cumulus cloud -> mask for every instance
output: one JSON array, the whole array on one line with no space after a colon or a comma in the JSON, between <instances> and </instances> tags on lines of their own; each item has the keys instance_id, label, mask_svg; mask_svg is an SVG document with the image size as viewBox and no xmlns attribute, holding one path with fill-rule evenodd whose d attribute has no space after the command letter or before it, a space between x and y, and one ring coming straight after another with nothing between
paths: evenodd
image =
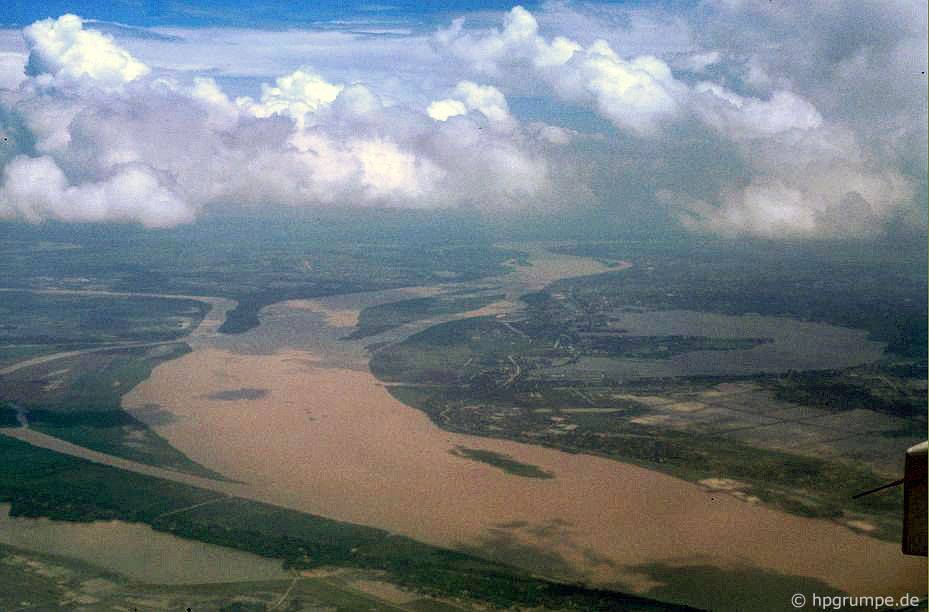
<instances>
[{"instance_id":1,"label":"cumulus cloud","mask_svg":"<svg viewBox=\"0 0 929 612\"><path fill-rule=\"evenodd\" d=\"M448 127L410 106L387 104L363 83L333 83L310 68L299 68L262 85L260 96L231 98L213 78L197 76L185 84L170 75L150 75L109 37L84 27L80 19L67 16L31 25L25 33L30 50L30 79L0 94L0 127L11 132L18 125L23 134L15 155L0 160L0 216L36 221L51 218L69 221L135 221L154 228L190 222L203 207L231 204L250 206L471 206L481 208L554 206L563 193L581 193L576 186L562 186L537 132L521 128L509 112L505 96L495 87L462 81L450 93L469 116ZM98 67L91 59L106 58Z\"/></svg>"},{"instance_id":2,"label":"cumulus cloud","mask_svg":"<svg viewBox=\"0 0 929 612\"><path fill-rule=\"evenodd\" d=\"M913 77L927 66L925 4L902 0L885 3L879 8L868 4L788 1L777 5L712 1L705 4L702 13L694 16L698 44L721 51L730 60L712 68L742 86L741 96L717 84L701 83L694 88L700 100L695 106L700 119L731 140L748 168L747 186L723 188L715 198L690 207L700 213L687 219L699 229L734 234L813 237L867 236L882 233L889 219L904 217L920 231L925 230L926 158L926 81Z\"/></svg>"},{"instance_id":3,"label":"cumulus cloud","mask_svg":"<svg viewBox=\"0 0 929 612\"><path fill-rule=\"evenodd\" d=\"M23 32L29 51L27 73L34 76L46 74L57 77L76 79L86 76L103 85L116 86L135 80L149 73L149 68L113 42L112 38L98 31L83 28L83 20L75 15L67 14L58 18L39 21L25 28Z\"/></svg>"},{"instance_id":4,"label":"cumulus cloud","mask_svg":"<svg viewBox=\"0 0 929 612\"><path fill-rule=\"evenodd\" d=\"M854 135L847 130L812 122L806 127L787 121L779 126L777 113L771 113L772 129L759 133L747 127L740 134L755 137L738 141L740 154L747 160L748 185L738 187L727 184L713 201L695 199L684 193L661 192L661 199L680 210L680 217L685 226L698 230L733 236L743 234L772 238L789 237L814 238L865 237L880 234L887 219L912 202L914 197L914 184L896 169L887 167L857 143Z\"/></svg>"},{"instance_id":5,"label":"cumulus cloud","mask_svg":"<svg viewBox=\"0 0 929 612\"><path fill-rule=\"evenodd\" d=\"M494 86L486 85L479 85L470 81L463 81L458 83L453 93L453 97L432 102L427 109L427 114L432 118L438 121L446 121L451 117L464 115L471 111L477 111L487 119L492 126L501 129L511 129L516 124L510 113L506 99L502 92Z\"/></svg>"},{"instance_id":6,"label":"cumulus cloud","mask_svg":"<svg viewBox=\"0 0 929 612\"><path fill-rule=\"evenodd\" d=\"M52 158L46 156L34 157L18 156L5 167L0 195L0 217L12 218L21 217L33 222L48 218L80 222L137 221L149 227L164 227L192 221L193 217L192 209L162 185L146 166L128 164L118 169L106 179L70 186L68 179Z\"/></svg>"},{"instance_id":7,"label":"cumulus cloud","mask_svg":"<svg viewBox=\"0 0 929 612\"><path fill-rule=\"evenodd\" d=\"M693 107L705 122L720 132L735 140L747 140L772 136L791 130L810 130L820 127L823 123L823 118L815 107L809 102L789 91L778 90L773 92L767 100L739 95L716 84L705 82L699 82L694 89L696 102Z\"/></svg>"},{"instance_id":8,"label":"cumulus cloud","mask_svg":"<svg viewBox=\"0 0 929 612\"><path fill-rule=\"evenodd\" d=\"M0 153L0 217L31 220L133 221L156 227L191 221L206 206L464 206L490 210L596 206L626 216L662 211L693 230L728 235L807 238L866 236L882 232L890 219L904 218L925 227L927 125L925 81L913 76L926 66L925 9L909 0L893 0L880 10L857 4L784 0L774 5L710 0L685 9L553 1L532 13L518 6L476 26L461 18L431 34L417 29L386 35L327 31L163 30L129 38L117 27L101 32L72 14L37 22L15 36L0 30L0 130L8 140ZM245 58L229 54L246 46L256 50ZM543 101L527 112L527 100Z\"/></svg>"},{"instance_id":9,"label":"cumulus cloud","mask_svg":"<svg viewBox=\"0 0 929 612\"><path fill-rule=\"evenodd\" d=\"M25 71L27 56L23 54L15 52L0 52L0 89L15 89L26 78Z\"/></svg>"},{"instance_id":10,"label":"cumulus cloud","mask_svg":"<svg viewBox=\"0 0 929 612\"><path fill-rule=\"evenodd\" d=\"M445 99L433 101L427 108L427 114L437 121L446 121L451 117L464 115L468 113L468 107L460 100L447 98Z\"/></svg>"},{"instance_id":11,"label":"cumulus cloud","mask_svg":"<svg viewBox=\"0 0 929 612\"><path fill-rule=\"evenodd\" d=\"M435 181L441 177L442 171L428 159L419 159L411 153L403 151L394 142L379 140L363 140L352 143L349 149L359 160L362 170L362 183L374 198L397 195L412 199L432 190Z\"/></svg>"},{"instance_id":12,"label":"cumulus cloud","mask_svg":"<svg viewBox=\"0 0 929 612\"><path fill-rule=\"evenodd\" d=\"M587 5L557 4L543 20L553 28L568 23L577 37L605 35L585 43L563 36L543 36L535 16L518 7L507 13L500 27L469 30L460 19L435 36L436 44L479 74L527 88L526 73L561 99L589 108L623 131L653 142L641 146L658 160L631 151L628 158L613 161L630 174L611 181L634 191L633 181L656 183L657 202L681 213L678 217L691 228L735 235L833 237L869 235L883 231L885 221L913 205L916 191L925 191L925 92L913 89L914 78L894 82L884 77L884 66L925 66L926 31L908 19L926 13L906 0L894 2L886 14L841 4L789 2L781 6L710 1L683 15L691 29L665 48L666 56L615 52L622 36L605 34L604 23L611 22L617 32L627 32L633 20L672 23L658 8L646 19L641 12ZM684 135L704 149L724 153L702 157L687 152L686 158L696 169L680 167L674 140ZM702 169L708 184L685 186L667 173L697 174ZM858 114L865 104L856 80L868 87L869 102L886 100L886 108ZM659 41L639 46L662 49ZM849 99L839 92L855 92Z\"/></svg>"},{"instance_id":13,"label":"cumulus cloud","mask_svg":"<svg viewBox=\"0 0 929 612\"><path fill-rule=\"evenodd\" d=\"M772 239L787 237L813 238L866 237L878 235L883 231L882 225L890 213L913 196L912 187L897 173L869 172L848 167L837 166L817 168L789 178L772 176L760 177L742 189L726 190L716 203L689 199L685 196L663 192L660 196L670 203L684 206L681 219L685 226L727 236L749 234Z\"/></svg>"},{"instance_id":14,"label":"cumulus cloud","mask_svg":"<svg viewBox=\"0 0 929 612\"><path fill-rule=\"evenodd\" d=\"M596 40L586 48L574 40L561 36L548 39L540 35L538 23L531 13L518 5L505 16L502 28L486 30L474 33L464 30L464 20L458 19L447 29L439 31L435 37L437 44L468 64L477 72L495 76L507 70L527 66L536 71L540 78L549 84L558 95L567 100L591 105L620 128L642 135L654 133L663 122L675 116L678 110L677 97L684 89L674 78L667 64L658 58L646 55L625 59L620 57L605 40Z\"/></svg>"},{"instance_id":15,"label":"cumulus cloud","mask_svg":"<svg viewBox=\"0 0 929 612\"><path fill-rule=\"evenodd\" d=\"M527 127L535 132L540 139L551 144L558 145L566 145L576 138L579 134L574 130L568 129L563 127L547 124L543 122L532 122Z\"/></svg>"},{"instance_id":16,"label":"cumulus cloud","mask_svg":"<svg viewBox=\"0 0 929 612\"><path fill-rule=\"evenodd\" d=\"M627 61L621 58L603 41L597 41L565 65L566 70L554 72L554 85L556 90L569 100L579 100L590 99L598 111L617 126L641 135L649 135L659 130L662 124L676 116L679 110L678 97L683 94L684 88L673 76L669 67L663 60L649 56L640 56Z\"/></svg>"},{"instance_id":17,"label":"cumulus cloud","mask_svg":"<svg viewBox=\"0 0 929 612\"><path fill-rule=\"evenodd\" d=\"M248 97L237 98L236 104L256 117L269 117L273 115L286 115L295 120L301 128L304 124L306 115L332 103L343 89L342 85L329 83L319 75L304 69L299 69L287 75L278 77L274 85L263 84L260 101L256 102Z\"/></svg>"}]
</instances>

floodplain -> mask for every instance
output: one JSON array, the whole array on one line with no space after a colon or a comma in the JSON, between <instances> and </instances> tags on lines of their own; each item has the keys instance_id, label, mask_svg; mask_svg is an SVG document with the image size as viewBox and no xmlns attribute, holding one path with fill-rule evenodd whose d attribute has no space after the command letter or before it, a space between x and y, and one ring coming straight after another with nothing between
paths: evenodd
<instances>
[{"instance_id":1,"label":"floodplain","mask_svg":"<svg viewBox=\"0 0 929 612\"><path fill-rule=\"evenodd\" d=\"M346 328L332 326L323 312L347 310L345 298L318 298L319 308L283 303L263 309L261 326L238 336L210 339L183 358L158 366L151 377L123 399L129 411L155 404L174 417L168 423L152 424L154 430L198 463L252 486L256 496L280 505L398 532L429 543L466 550L542 573L645 594L664 587L644 568L709 563L716 566L775 573L788 582L820 581L823 587L854 593L881 584L911 585L924 563L900 558L896 547L831 521L780 513L707 483L693 484L643 468L583 454L570 454L537 446L443 431L425 415L396 401L366 367L367 352L360 341L347 339ZM528 478L461 456L460 446L506 457L553 475L550 479ZM384 337L364 338L386 343L375 351L375 359L411 333L441 321L438 317L390 329ZM210 399L219 391L239 388L264 389L263 396L230 401ZM836 568L826 562L837 543L853 559L869 560ZM393 294L356 294L350 299L370 305L402 297ZM454 351L435 357L442 368L461 369ZM673 537L661 537L654 526L674 525ZM516 293L524 286L517 272L509 292ZM688 508L688 520L683 523L678 508ZM885 558L877 573L871 561ZM468 313L460 313L456 321L468 322ZM694 595L679 595L681 603Z\"/></svg>"},{"instance_id":2,"label":"floodplain","mask_svg":"<svg viewBox=\"0 0 929 612\"><path fill-rule=\"evenodd\" d=\"M16 299L53 297L61 304L49 315L75 327L67 299L127 300L102 312L158 304L151 328L163 335L94 338L44 349L16 323L1 376L6 390L0 407L6 452L34 470L4 470L0 490L19 516L143 523L176 536L284 560L293 573L272 582L226 584L226 593L182 591L192 601L232 601L243 596L260 608L301 601L423 609L477 605L651 609L678 605L730 609L803 590L824 593L914 592L925 574L925 562L899 554L898 493L851 502L849 495L879 483L899 470L899 447L925 436L925 362L918 350L918 318L906 311L893 329L842 294L797 293L784 310L766 310L737 286L748 272L723 257L682 276L681 255L655 246L510 242L483 249L479 269L468 269L474 248L438 249L433 268L416 268L408 251L379 247L384 262L345 250L259 262L244 290L217 283L216 269L173 282L178 304L139 274L130 289L119 276L21 286ZM282 261L288 269L288 287L261 288ZM732 277L731 292L700 284L721 272ZM155 586L109 577L149 596ZM851 304L842 311L815 310L843 299ZM377 278L377 268L396 264L392 278ZM823 287L815 269L809 282ZM82 475L65 485L64 474Z\"/></svg>"}]
</instances>

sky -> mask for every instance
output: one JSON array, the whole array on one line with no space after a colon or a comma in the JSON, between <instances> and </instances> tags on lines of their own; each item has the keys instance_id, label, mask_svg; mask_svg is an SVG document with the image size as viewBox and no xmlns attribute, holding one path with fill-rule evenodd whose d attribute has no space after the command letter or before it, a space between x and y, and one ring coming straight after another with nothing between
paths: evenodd
<instances>
[{"instance_id":1,"label":"sky","mask_svg":"<svg viewBox=\"0 0 929 612\"><path fill-rule=\"evenodd\" d=\"M723 237L848 240L926 231L927 163L927 10L924 2L895 0L877 2L708 0L685 2L365 2L77 2L13 2L0 9L0 218L36 224L44 221L133 223L155 228L191 223L207 213L322 207L356 210L360 221L369 207L472 210L481 215L573 216L587 210L630 224L647 221Z\"/></svg>"}]
</instances>

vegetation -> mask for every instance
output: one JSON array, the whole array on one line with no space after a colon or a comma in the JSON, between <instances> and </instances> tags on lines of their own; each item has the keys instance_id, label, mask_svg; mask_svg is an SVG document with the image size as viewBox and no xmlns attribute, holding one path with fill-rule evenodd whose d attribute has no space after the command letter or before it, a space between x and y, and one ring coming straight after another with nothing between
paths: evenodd
<instances>
[{"instance_id":1,"label":"vegetation","mask_svg":"<svg viewBox=\"0 0 929 612\"><path fill-rule=\"evenodd\" d=\"M512 368L507 356L515 354L524 355L533 348L530 339L490 317L476 317L436 325L410 337L402 343L380 350L373 355L370 366L375 375L385 381L428 383L456 383L479 378L490 386L495 383L489 378L507 379L506 368Z\"/></svg>"},{"instance_id":2,"label":"vegetation","mask_svg":"<svg viewBox=\"0 0 929 612\"><path fill-rule=\"evenodd\" d=\"M732 431L757 431L768 416L799 407L832 417L863 410L885 425L874 431L896 443L925 435L927 317L924 243L918 259L873 255L863 247L740 245L692 241L632 240L562 248L609 264L630 258L632 269L558 282L524 299L526 306L517 318L475 317L433 326L397 344L372 345L371 369L398 399L425 412L437 425L452 431L508 439L628 461L694 481L726 478L738 483L737 495L805 516L873 523L875 536L895 541L899 535L900 489L851 501L851 495L887 481L857 456L831 446L795 453L781 442L731 434L706 415L725 413ZM268 219L266 223L227 218L161 232L49 224L40 228L0 225L0 272L7 287L84 289L225 296L239 301L221 331L238 334L257 326L260 308L281 300L477 279L496 274L520 254L489 246L492 236L440 218L414 217L417 213L385 213L363 229L348 220ZM466 554L438 549L380 531L234 498L191 509L216 493L128 473L52 453L0 436L0 499L12 502L14 514L72 520L118 519L145 522L160 530L281 559L296 569L329 565L384 572L392 582L428 593L507 606L594 609L652 609L656 604L642 599L539 580L517 570ZM763 337L725 338L691 335L631 335L618 328L622 311L683 309L735 315L754 313L786 316L865 329L894 354L878 364L860 368L770 376L620 380L606 372L575 367L590 360L658 360L698 351L748 350L771 340ZM90 353L4 375L0 398L26 408L33 428L90 448L144 462L215 477L185 457L120 408L120 398L162 361L180 356L188 349L181 343ZM179 338L204 315L200 302L36 294L18 291L0 293L0 363L109 342L164 342ZM501 296L466 292L366 308L352 337L363 338L416 321L474 310ZM458 446L453 453L524 477L549 478L551 474L498 453ZM719 390L722 383L750 388L753 412ZM17 426L16 411L0 403L0 425Z\"/></svg>"},{"instance_id":3,"label":"vegetation","mask_svg":"<svg viewBox=\"0 0 929 612\"><path fill-rule=\"evenodd\" d=\"M683 336L679 335L663 336L610 336L587 337L585 355L619 357L637 359L667 359L675 355L698 351L721 351L750 349L758 345L772 342L766 338L714 338L699 336Z\"/></svg>"},{"instance_id":4,"label":"vegetation","mask_svg":"<svg viewBox=\"0 0 929 612\"><path fill-rule=\"evenodd\" d=\"M17 411L9 403L0 403L0 427L6 428L9 427L19 427L19 422L17 418Z\"/></svg>"},{"instance_id":5,"label":"vegetation","mask_svg":"<svg viewBox=\"0 0 929 612\"><path fill-rule=\"evenodd\" d=\"M632 463L667 473L693 482L722 478L740 482L739 494L744 498L754 497L770 505L801 516L839 520L848 516L867 516L877 529L871 535L899 542L902 493L898 490L852 500L852 494L884 484L886 479L864 466L848 460L802 456L750 445L709 432L690 431L637 423L634 419L644 413L644 408L632 402L604 401L599 412L562 386L556 388L536 386L532 392L542 399L528 399L526 393L516 390L477 400L466 389L458 387L406 387L400 385L390 387L390 392L400 401L424 411L439 426L450 431L499 438L540 445L574 453L581 452ZM601 389L606 397L614 393Z\"/></svg>"},{"instance_id":6,"label":"vegetation","mask_svg":"<svg viewBox=\"0 0 929 612\"><path fill-rule=\"evenodd\" d=\"M0 368L33 358L48 354L59 352L63 350L59 345L53 344L14 344L12 345L0 345ZM79 345L73 348L82 348Z\"/></svg>"},{"instance_id":7,"label":"vegetation","mask_svg":"<svg viewBox=\"0 0 929 612\"><path fill-rule=\"evenodd\" d=\"M505 472L522 477L531 478L549 479L554 478L552 474L533 465L519 462L507 455L486 450L469 448L461 446L457 446L450 452L454 455L488 464L499 468Z\"/></svg>"},{"instance_id":8,"label":"vegetation","mask_svg":"<svg viewBox=\"0 0 929 612\"><path fill-rule=\"evenodd\" d=\"M196 300L55 293L38 293L25 291L0 291L0 342L7 343L0 350L0 363L12 363L51 353L93 349L80 355L59 358L0 376L0 401L14 401L29 411L30 425L36 429L89 448L138 461L211 476L217 475L191 461L148 428L145 424L121 409L121 397L150 375L152 369L161 362L181 356L190 350L186 344L171 342L186 335L201 322L209 306ZM39 255L72 255L81 249L54 249L40 242Z\"/></svg>"},{"instance_id":9,"label":"vegetation","mask_svg":"<svg viewBox=\"0 0 929 612\"><path fill-rule=\"evenodd\" d=\"M682 309L729 314L756 313L766 315L781 315L867 330L874 339L887 342L889 351L903 357L926 358L929 339L927 316L927 266L924 243L906 251L906 245L839 244L791 244L756 242L741 243L676 240L586 244L559 249L570 254L621 259L633 258L636 264L629 270L558 282L548 290L573 292L578 300L586 302L599 301L654 310Z\"/></svg>"},{"instance_id":10,"label":"vegetation","mask_svg":"<svg viewBox=\"0 0 929 612\"><path fill-rule=\"evenodd\" d=\"M359 339L378 334L412 322L438 316L461 313L481 308L503 298L504 294L465 295L454 294L447 296L420 298L400 301L368 307L360 312L357 328L347 339Z\"/></svg>"},{"instance_id":11,"label":"vegetation","mask_svg":"<svg viewBox=\"0 0 929 612\"><path fill-rule=\"evenodd\" d=\"M121 409L121 397L150 375L152 369L160 363L187 354L191 350L184 342L165 345L101 351L57 360L15 372L3 378L3 390L0 399L15 402L27 410L30 427L48 434L91 449L149 464L167 467L209 477L219 477L215 473L200 466L175 449L138 419Z\"/></svg>"},{"instance_id":12,"label":"vegetation","mask_svg":"<svg viewBox=\"0 0 929 612\"><path fill-rule=\"evenodd\" d=\"M20 345L51 345L59 347L84 347L96 344L123 342L149 342L175 340L185 335L201 321L208 307L201 302L193 300L103 296L97 295L47 294L24 291L2 291L0 295L0 343Z\"/></svg>"},{"instance_id":13,"label":"vegetation","mask_svg":"<svg viewBox=\"0 0 929 612\"><path fill-rule=\"evenodd\" d=\"M226 334L239 334L259 326L259 312L265 307L275 303L288 300L316 298L331 295L357 292L371 289L371 285L360 285L335 281L310 285L284 288L264 289L252 292L233 295L237 302L236 307L229 311L219 331Z\"/></svg>"},{"instance_id":14,"label":"vegetation","mask_svg":"<svg viewBox=\"0 0 929 612\"><path fill-rule=\"evenodd\" d=\"M831 439L865 434L865 447L888 439L884 451L926 438L926 342L920 327L926 320L925 275L917 264L879 266L862 254L860 264L851 254L746 248L730 245L612 244L571 247L567 252L610 260L633 259L632 269L560 281L524 298L525 311L505 320L481 316L437 325L373 353L370 367L398 399L427 413L436 424L451 431L509 439L632 462L693 481L725 478L737 483L736 496L760 501L794 514L842 521L863 519L874 526L871 536L899 540L900 491L851 500L852 494L887 482L887 452L840 446L831 441L828 428L811 431L810 416L837 414ZM608 365L614 359L658 360L695 351L747 350L771 341L766 338L721 338L697 336L631 335L622 328L623 313L682 308L733 315L760 313L857 326L888 342L893 354L875 364L841 370L734 376L619 379L611 375ZM721 383L740 383L739 391L719 391ZM862 420L863 410L876 417ZM810 441L797 449L797 439Z\"/></svg>"},{"instance_id":15,"label":"vegetation","mask_svg":"<svg viewBox=\"0 0 929 612\"><path fill-rule=\"evenodd\" d=\"M276 301L474 279L503 272L503 264L518 254L491 246L491 238L472 223L461 223L448 215L371 210L371 222L360 227L355 220L336 211L314 212L314 218L305 218L299 210L281 218L267 218L256 224L252 218L206 218L190 226L154 232L139 228L49 223L35 228L0 222L0 276L7 287L87 289L228 297L240 301L221 330L225 333L240 333L257 326L259 309ZM144 330L145 326L134 320L127 329Z\"/></svg>"},{"instance_id":16,"label":"vegetation","mask_svg":"<svg viewBox=\"0 0 929 612\"><path fill-rule=\"evenodd\" d=\"M444 597L460 597L499 607L521 606L589 610L625 609L630 610L679 609L643 598L540 580L522 571L462 553L432 547L376 529L336 521L237 498L193 508L189 507L217 497L216 493L127 472L46 451L0 435L0 451L5 459L0 466L0 501L12 503L11 515L77 521L120 519L146 523L161 531L283 560L287 566L304 569L331 565L383 571L393 584ZM166 514L186 507L188 511Z\"/></svg>"},{"instance_id":17,"label":"vegetation","mask_svg":"<svg viewBox=\"0 0 929 612\"><path fill-rule=\"evenodd\" d=\"M919 376L925 375L926 363L896 365L891 361L843 370L791 372L787 376L766 378L763 383L773 391L775 398L797 404L823 408L836 412L856 410L869 410L905 418L915 431L926 431L926 381Z\"/></svg>"}]
</instances>

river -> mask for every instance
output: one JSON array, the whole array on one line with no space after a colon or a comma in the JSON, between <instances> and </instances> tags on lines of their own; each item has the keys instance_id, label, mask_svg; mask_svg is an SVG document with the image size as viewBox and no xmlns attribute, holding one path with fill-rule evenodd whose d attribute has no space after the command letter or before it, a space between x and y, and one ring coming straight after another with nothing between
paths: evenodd
<instances>
[{"instance_id":1,"label":"river","mask_svg":"<svg viewBox=\"0 0 929 612\"><path fill-rule=\"evenodd\" d=\"M512 442L450 433L437 428L424 414L395 400L367 368L366 342L398 340L429 323L412 324L381 337L354 342L343 340L359 308L423 293L396 290L274 305L262 310L260 327L238 336L202 336L192 341L194 352L156 367L150 378L124 397L124 408L143 417L157 408L159 416L150 426L194 460L243 484L247 496L336 519L375 526L441 546L465 549L545 574L638 593L667 596L693 605L731 607L731 591L740 592L741 606L771 594L773 582L785 589L836 590L861 594L918 592L925 589L926 560L902 556L898 545L873 539L831 522L797 517L708 491L692 483L624 463ZM565 276L601 272L601 264L582 258L547 253L496 282L512 305L520 293ZM454 453L458 447L494 451L554 474L552 479L523 478ZM686 575L711 575L722 584L714 595L710 580L687 582Z\"/></svg>"}]
</instances>

